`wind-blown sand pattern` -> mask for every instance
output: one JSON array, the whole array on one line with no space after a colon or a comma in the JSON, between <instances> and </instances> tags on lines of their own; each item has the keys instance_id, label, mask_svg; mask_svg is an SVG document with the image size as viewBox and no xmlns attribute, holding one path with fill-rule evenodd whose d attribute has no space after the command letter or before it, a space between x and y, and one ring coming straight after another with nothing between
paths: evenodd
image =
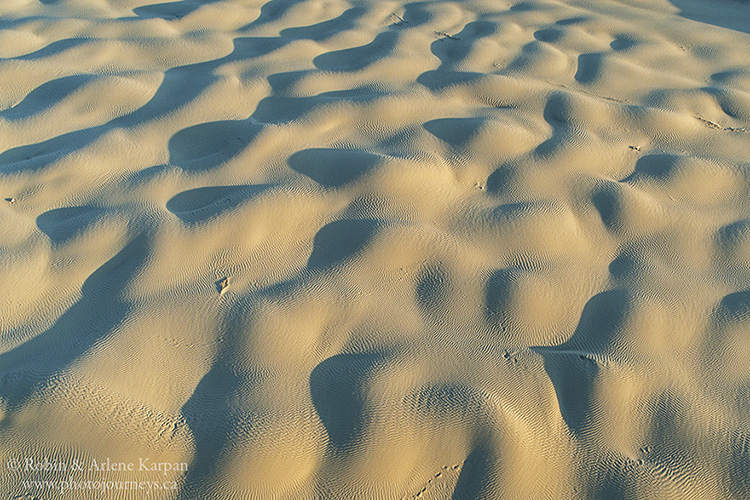
<instances>
[{"instance_id":1,"label":"wind-blown sand pattern","mask_svg":"<svg viewBox=\"0 0 750 500\"><path fill-rule=\"evenodd\" d=\"M750 6L747 2L684 0L377 1L369 0L4 0L0 5L0 279L0 494L3 498L210 499L750 499ZM167 489L146 492L121 486L132 481L168 481ZM135 470L92 468L108 458Z\"/></svg>"}]
</instances>

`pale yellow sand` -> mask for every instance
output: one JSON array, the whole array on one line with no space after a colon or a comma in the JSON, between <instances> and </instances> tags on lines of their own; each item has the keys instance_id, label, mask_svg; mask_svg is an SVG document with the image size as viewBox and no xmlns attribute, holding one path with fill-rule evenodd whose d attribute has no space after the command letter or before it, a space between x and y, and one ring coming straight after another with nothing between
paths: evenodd
<instances>
[{"instance_id":1,"label":"pale yellow sand","mask_svg":"<svg viewBox=\"0 0 750 500\"><path fill-rule=\"evenodd\" d=\"M517 3L491 0L400 2L368 0L185 0L151 5L149 0L4 0L0 5L0 198L0 267L0 497L47 499L750 499L750 3L725 0L535 0Z\"/></svg>"}]
</instances>

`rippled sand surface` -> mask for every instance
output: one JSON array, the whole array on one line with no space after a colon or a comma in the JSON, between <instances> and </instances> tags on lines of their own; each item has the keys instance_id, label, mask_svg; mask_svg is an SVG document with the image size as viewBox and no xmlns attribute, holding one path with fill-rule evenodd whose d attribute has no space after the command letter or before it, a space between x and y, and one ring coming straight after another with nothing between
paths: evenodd
<instances>
[{"instance_id":1,"label":"rippled sand surface","mask_svg":"<svg viewBox=\"0 0 750 500\"><path fill-rule=\"evenodd\" d=\"M226 0L2 0L0 15L0 497L48 499L489 499L750 499L750 3L727 0L534 0L526 1Z\"/></svg>"}]
</instances>

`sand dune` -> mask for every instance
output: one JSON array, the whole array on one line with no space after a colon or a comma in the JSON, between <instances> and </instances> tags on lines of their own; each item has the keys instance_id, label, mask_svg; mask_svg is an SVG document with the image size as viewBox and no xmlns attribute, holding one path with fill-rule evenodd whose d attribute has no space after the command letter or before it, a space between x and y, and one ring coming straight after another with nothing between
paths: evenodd
<instances>
[{"instance_id":1,"label":"sand dune","mask_svg":"<svg viewBox=\"0 0 750 500\"><path fill-rule=\"evenodd\" d=\"M750 10L748 2L683 0L376 1L368 0L5 0L0 7L0 304L0 494L10 498L203 499L748 499L750 494Z\"/></svg>"}]
</instances>

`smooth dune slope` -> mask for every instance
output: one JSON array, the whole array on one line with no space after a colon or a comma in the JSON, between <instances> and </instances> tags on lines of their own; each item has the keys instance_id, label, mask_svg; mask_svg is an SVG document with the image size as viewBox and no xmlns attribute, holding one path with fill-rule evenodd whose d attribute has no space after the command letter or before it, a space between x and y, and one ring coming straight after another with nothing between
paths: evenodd
<instances>
[{"instance_id":1,"label":"smooth dune slope","mask_svg":"<svg viewBox=\"0 0 750 500\"><path fill-rule=\"evenodd\" d=\"M727 0L531 0L527 1L217 0L3 0L0 14L0 496L11 498L197 499L535 499L750 499L750 3ZM91 468L107 458L135 470ZM122 484L160 482L146 492ZM171 470L143 470L142 459Z\"/></svg>"}]
</instances>

